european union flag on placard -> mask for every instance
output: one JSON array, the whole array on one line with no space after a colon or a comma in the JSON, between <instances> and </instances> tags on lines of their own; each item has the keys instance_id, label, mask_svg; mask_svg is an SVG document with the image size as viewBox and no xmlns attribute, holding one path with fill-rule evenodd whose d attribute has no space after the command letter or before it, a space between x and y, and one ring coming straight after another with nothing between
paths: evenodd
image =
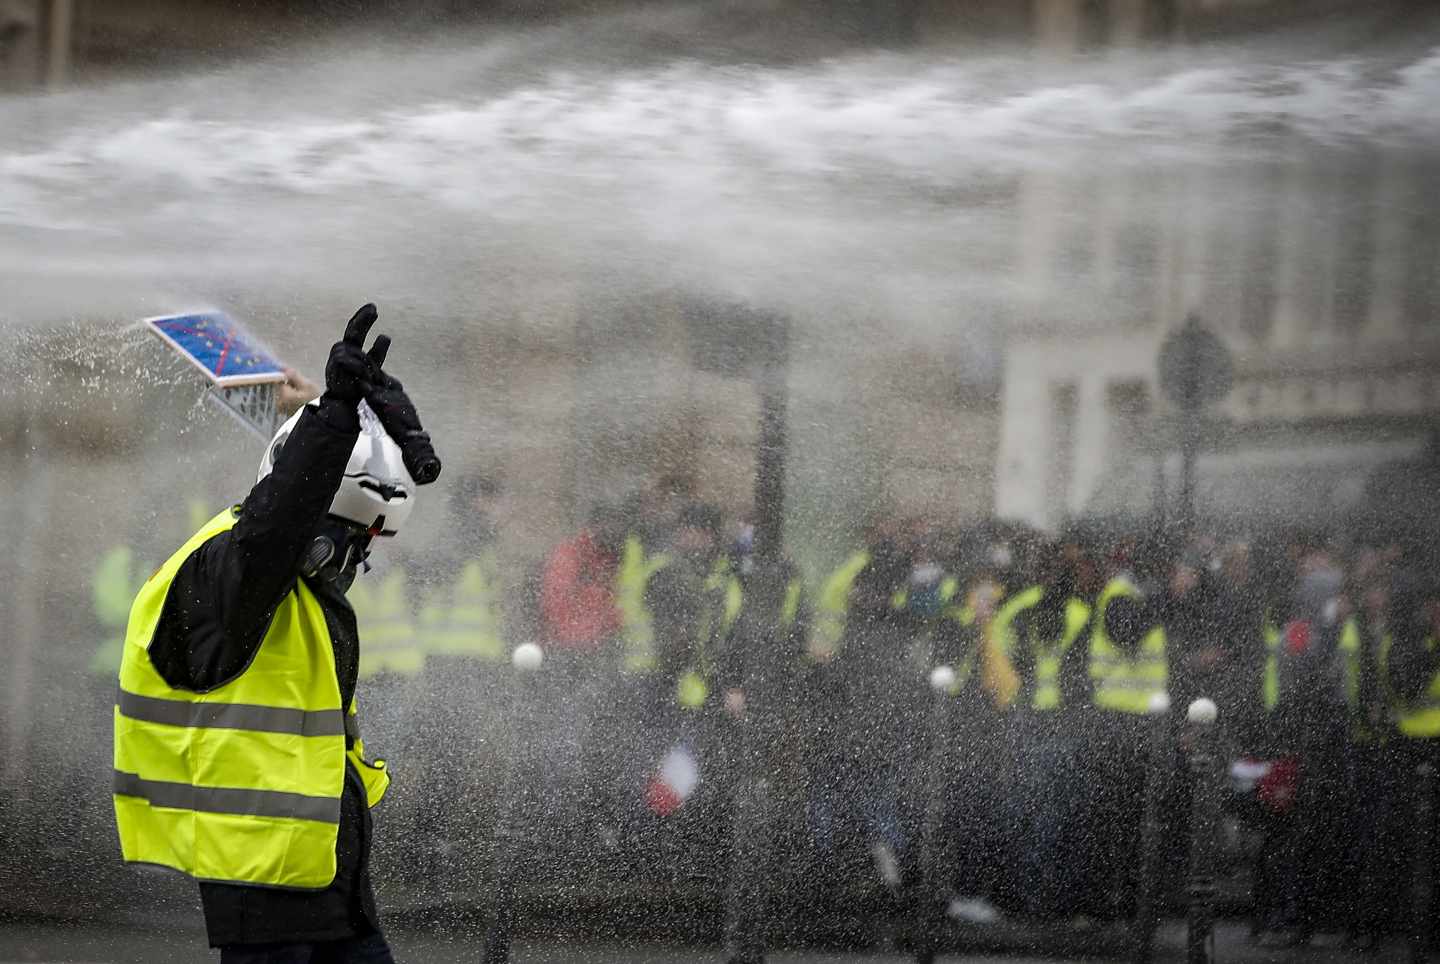
<instances>
[{"instance_id":1,"label":"european union flag on placard","mask_svg":"<svg viewBox=\"0 0 1440 964\"><path fill-rule=\"evenodd\" d=\"M227 387L283 381L282 365L267 351L237 322L222 312L214 311L151 318L145 319L145 324L204 373L216 386Z\"/></svg>"}]
</instances>

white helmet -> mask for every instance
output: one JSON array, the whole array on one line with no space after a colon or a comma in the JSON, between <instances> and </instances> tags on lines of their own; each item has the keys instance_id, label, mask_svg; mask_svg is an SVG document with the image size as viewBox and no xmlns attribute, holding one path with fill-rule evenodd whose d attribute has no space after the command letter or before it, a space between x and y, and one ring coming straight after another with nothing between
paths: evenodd
<instances>
[{"instance_id":1,"label":"white helmet","mask_svg":"<svg viewBox=\"0 0 1440 964\"><path fill-rule=\"evenodd\" d=\"M358 402L360 433L349 459L341 484L332 502L327 514L352 522L382 536L394 536L400 531L412 509L416 485L404 465L400 448L386 433L377 417L365 402ZM260 464L257 481L266 477L273 469L276 459L303 412L303 408L281 426L267 448Z\"/></svg>"}]
</instances>

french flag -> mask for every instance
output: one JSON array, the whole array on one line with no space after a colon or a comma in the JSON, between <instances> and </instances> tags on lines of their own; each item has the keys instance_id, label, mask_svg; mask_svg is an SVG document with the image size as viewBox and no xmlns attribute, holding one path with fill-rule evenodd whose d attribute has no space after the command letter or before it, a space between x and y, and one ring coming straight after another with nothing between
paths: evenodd
<instances>
[{"instance_id":1,"label":"french flag","mask_svg":"<svg viewBox=\"0 0 1440 964\"><path fill-rule=\"evenodd\" d=\"M651 811L662 817L669 816L679 809L694 790L699 781L698 767L693 754L684 743L676 743L664 756L646 785L645 800Z\"/></svg>"}]
</instances>

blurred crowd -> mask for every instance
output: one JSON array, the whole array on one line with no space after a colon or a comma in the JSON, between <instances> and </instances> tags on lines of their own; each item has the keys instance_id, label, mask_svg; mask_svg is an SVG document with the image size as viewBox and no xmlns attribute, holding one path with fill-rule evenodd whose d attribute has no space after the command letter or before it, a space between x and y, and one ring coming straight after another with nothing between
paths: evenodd
<instances>
[{"instance_id":1,"label":"blurred crowd","mask_svg":"<svg viewBox=\"0 0 1440 964\"><path fill-rule=\"evenodd\" d=\"M824 571L805 573L790 560L757 556L752 520L727 518L680 478L663 478L621 502L603 504L529 572L503 572L496 553L504 492L496 480L473 476L453 485L445 549L384 559L349 591L363 638L361 696L369 741L396 758L395 813L409 838L444 842L434 863L406 858L409 873L479 875L452 854L474 852L501 818L532 824L535 846L631 865L643 855L679 876L723 873L733 794L747 781L764 780L778 815L771 829L795 887L824 907L858 879L872 881L901 909L925 905L977 924L1009 915L1083 921L1130 916L1142 873L1138 846L1146 780L1160 781L1162 860L1171 880L1183 879L1186 841L1186 706L1203 696L1219 708L1214 732L1227 763L1229 819L1250 831L1253 846L1232 848L1230 870L1247 880L1258 940L1291 945L1337 927L1366 944L1403 925L1418 811L1440 742L1440 567L1421 533L1365 530L1162 536L1080 526L1056 536L997 521L959 529L893 516L870 519L853 547ZM101 621L121 619L127 601L112 553L95 579ZM535 642L544 664L528 674L511 669L515 647ZM1150 747L1156 728L1174 733L1158 766Z\"/></svg>"}]
</instances>

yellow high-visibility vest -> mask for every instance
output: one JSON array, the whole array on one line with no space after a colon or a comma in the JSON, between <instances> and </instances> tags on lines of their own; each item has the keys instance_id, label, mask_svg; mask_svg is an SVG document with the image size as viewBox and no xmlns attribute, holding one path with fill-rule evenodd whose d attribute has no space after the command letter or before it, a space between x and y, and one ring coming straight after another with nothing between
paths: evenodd
<instances>
[{"instance_id":1,"label":"yellow high-visibility vest","mask_svg":"<svg viewBox=\"0 0 1440 964\"><path fill-rule=\"evenodd\" d=\"M362 641L359 660L359 678L369 678L382 671L389 671L405 675L418 674L423 667L425 652L410 611L410 594L403 569L394 568L379 576L359 575L346 594L355 615L359 637Z\"/></svg>"},{"instance_id":2,"label":"yellow high-visibility vest","mask_svg":"<svg viewBox=\"0 0 1440 964\"><path fill-rule=\"evenodd\" d=\"M1029 643L1034 656L1034 679L1030 702L1030 710L1047 711L1060 708L1059 668L1062 658L1084 631L1090 620L1090 607L1077 597L1066 601L1065 626L1060 639L1040 640L1032 637ZM1018 643L1015 622L1018 616L1039 604L1044 594L1043 586L1032 586L1012 597L995 617L992 634L1002 654L1013 665Z\"/></svg>"},{"instance_id":3,"label":"yellow high-visibility vest","mask_svg":"<svg viewBox=\"0 0 1440 964\"><path fill-rule=\"evenodd\" d=\"M148 652L176 572L197 547L235 524L236 510L228 509L207 523L143 585L131 609L114 713L114 809L124 861L170 867L201 880L312 890L328 887L336 874L336 842L347 759L358 769L371 807L383 796L389 780L383 761L366 762L353 704L343 709L331 640L321 605L301 580L279 604L253 660L238 677L204 693L173 688L156 672Z\"/></svg>"},{"instance_id":4,"label":"yellow high-visibility vest","mask_svg":"<svg viewBox=\"0 0 1440 964\"><path fill-rule=\"evenodd\" d=\"M699 623L696 627L691 667L679 676L676 693L677 703L684 709L699 709L708 697L712 669L709 659L709 647L712 641L720 641L728 638L743 609L743 590L739 577L728 558L723 556L714 563L703 585L706 599L701 607ZM719 617L716 622L717 608Z\"/></svg>"},{"instance_id":5,"label":"yellow high-visibility vest","mask_svg":"<svg viewBox=\"0 0 1440 964\"><path fill-rule=\"evenodd\" d=\"M954 602L959 590L958 580L948 576L942 584L942 596L945 604L940 618L950 620L967 629L973 626L976 616L976 609L969 599L963 604ZM955 680L946 691L952 696L957 695L964 689L974 675L984 644L981 640L961 654L958 665L951 667L955 673Z\"/></svg>"},{"instance_id":6,"label":"yellow high-visibility vest","mask_svg":"<svg viewBox=\"0 0 1440 964\"><path fill-rule=\"evenodd\" d=\"M809 647L812 654L823 657L833 656L838 650L848 618L850 593L859 574L870 562L869 551L859 550L854 553L825 579L816 602L815 617Z\"/></svg>"},{"instance_id":7,"label":"yellow high-visibility vest","mask_svg":"<svg viewBox=\"0 0 1440 964\"><path fill-rule=\"evenodd\" d=\"M1263 704L1266 712L1273 712L1278 705L1280 693L1280 673L1279 669L1282 638L1280 629L1274 624L1267 611L1263 632L1266 654L1262 690Z\"/></svg>"},{"instance_id":8,"label":"yellow high-visibility vest","mask_svg":"<svg viewBox=\"0 0 1440 964\"><path fill-rule=\"evenodd\" d=\"M493 553L487 553L466 563L453 581L433 592L418 615L425 654L431 655L471 657L486 662L498 662L504 660L507 649L503 637L503 616L498 588L497 567Z\"/></svg>"},{"instance_id":9,"label":"yellow high-visibility vest","mask_svg":"<svg viewBox=\"0 0 1440 964\"><path fill-rule=\"evenodd\" d=\"M116 546L107 551L102 557L94 573L91 586L94 611L97 619L103 629L104 637L97 645L89 661L89 670L93 673L109 675L118 671L123 653L126 627L131 604L138 588L139 579L136 575L133 552L128 546Z\"/></svg>"},{"instance_id":10,"label":"yellow high-visibility vest","mask_svg":"<svg viewBox=\"0 0 1440 964\"><path fill-rule=\"evenodd\" d=\"M1358 621L1351 616L1342 626L1337 647L1341 655L1347 710L1349 710L1351 735L1354 740L1365 743L1385 741L1389 734L1382 725L1378 730L1360 706L1360 684L1362 656L1362 644ZM1389 685L1387 661L1392 638L1387 634L1382 637L1377 657L1376 671L1381 692L1386 695L1387 715L1398 724L1407 715L1404 707ZM1405 725L1423 730L1427 724L1425 720L1414 716Z\"/></svg>"},{"instance_id":11,"label":"yellow high-visibility vest","mask_svg":"<svg viewBox=\"0 0 1440 964\"><path fill-rule=\"evenodd\" d=\"M1338 649L1342 656L1342 667L1347 707L1353 712L1358 708L1360 683L1360 646L1361 642L1358 624L1354 617L1350 617L1341 628L1338 641ZM1382 652L1388 653L1388 636L1382 643Z\"/></svg>"},{"instance_id":12,"label":"yellow high-visibility vest","mask_svg":"<svg viewBox=\"0 0 1440 964\"><path fill-rule=\"evenodd\" d=\"M1168 695L1168 669L1165 632L1157 625L1144 638L1133 657L1116 646L1105 631L1104 616L1110 601L1121 596L1137 598L1140 592L1126 579L1113 579L1103 590L1095 606L1090 647L1090 674L1093 686L1093 704L1100 709L1131 714L1143 714L1149 712L1150 703L1155 697Z\"/></svg>"},{"instance_id":13,"label":"yellow high-visibility vest","mask_svg":"<svg viewBox=\"0 0 1440 964\"><path fill-rule=\"evenodd\" d=\"M691 668L681 674L677 681L676 694L677 705L686 709L699 709L709 696L711 671L706 646L711 639L710 628L713 624L713 603L704 607ZM728 639L744 608L743 586L729 559L721 558L715 565L705 583L706 592L713 596L722 594L718 640ZM788 582L780 613L780 628L785 631L793 627L798 617L803 588L798 575Z\"/></svg>"},{"instance_id":14,"label":"yellow high-visibility vest","mask_svg":"<svg viewBox=\"0 0 1440 964\"><path fill-rule=\"evenodd\" d=\"M794 628L798 620L803 596L803 582L798 575L791 578L788 584L785 596L782 602L780 625L782 629L788 631Z\"/></svg>"},{"instance_id":15,"label":"yellow high-visibility vest","mask_svg":"<svg viewBox=\"0 0 1440 964\"><path fill-rule=\"evenodd\" d=\"M632 534L625 540L616 577L615 597L622 619L623 668L630 672L641 673L653 671L656 664L653 615L644 599L650 579L669 564L671 558L662 552L648 556L639 537Z\"/></svg>"},{"instance_id":16,"label":"yellow high-visibility vest","mask_svg":"<svg viewBox=\"0 0 1440 964\"><path fill-rule=\"evenodd\" d=\"M1425 691L1412 700L1401 699L1389 683L1388 657L1393 639L1387 634L1382 640L1380 658L1382 677L1386 681L1394 711L1396 727L1403 736L1413 739L1440 739L1440 670L1433 675ZM1434 652L1437 645L1436 637L1428 637L1424 644L1429 652Z\"/></svg>"}]
</instances>

